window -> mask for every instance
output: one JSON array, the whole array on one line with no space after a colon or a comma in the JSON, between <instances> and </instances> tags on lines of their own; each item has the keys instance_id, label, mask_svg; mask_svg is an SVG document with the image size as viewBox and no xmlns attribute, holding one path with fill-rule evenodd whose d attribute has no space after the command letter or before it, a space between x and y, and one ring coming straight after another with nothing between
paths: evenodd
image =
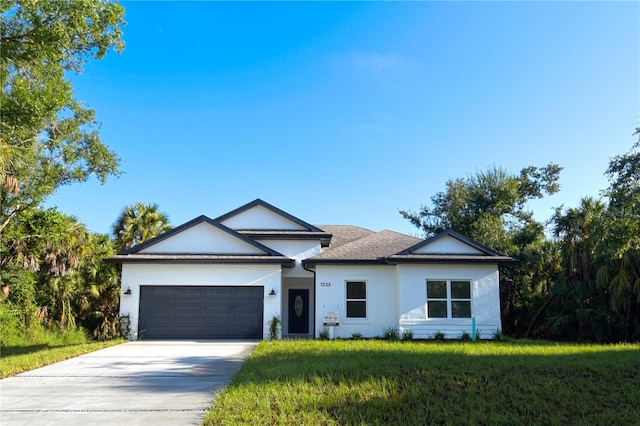
<instances>
[{"instance_id":1,"label":"window","mask_svg":"<svg viewBox=\"0 0 640 426\"><path fill-rule=\"evenodd\" d=\"M362 281L346 281L346 318L366 318L366 282Z\"/></svg>"},{"instance_id":2,"label":"window","mask_svg":"<svg viewBox=\"0 0 640 426\"><path fill-rule=\"evenodd\" d=\"M427 280L427 314L428 318L471 318L471 285L470 281L454 280Z\"/></svg>"}]
</instances>

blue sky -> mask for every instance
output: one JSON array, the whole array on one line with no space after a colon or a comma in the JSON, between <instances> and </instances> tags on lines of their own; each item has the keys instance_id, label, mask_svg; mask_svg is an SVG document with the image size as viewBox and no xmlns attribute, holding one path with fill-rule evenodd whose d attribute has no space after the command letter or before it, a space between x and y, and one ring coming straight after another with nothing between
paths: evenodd
<instances>
[{"instance_id":1,"label":"blue sky","mask_svg":"<svg viewBox=\"0 0 640 426\"><path fill-rule=\"evenodd\" d=\"M583 195L596 196L608 185L604 174L610 157L628 151L635 140L631 133L640 125L640 2L443 2L231 2L122 2L126 10L125 51L88 64L83 74L73 77L77 99L97 111L103 141L121 156L123 176L101 185L96 181L64 188L50 198L48 204L76 217L94 231L107 233L124 206L140 201L158 204L176 226L203 213L213 218L258 197L312 224L353 224L376 230L390 229L414 234L418 231L399 215L398 209L417 210L451 178L464 177L497 165L515 173L530 165L541 167L553 161L563 167L560 193L529 205L539 220L549 219L555 206L576 206Z\"/></svg>"}]
</instances>

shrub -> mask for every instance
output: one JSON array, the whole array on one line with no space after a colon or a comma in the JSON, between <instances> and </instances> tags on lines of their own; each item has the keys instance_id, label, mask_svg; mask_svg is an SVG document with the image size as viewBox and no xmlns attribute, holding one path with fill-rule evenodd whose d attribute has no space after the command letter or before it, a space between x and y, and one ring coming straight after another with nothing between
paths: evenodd
<instances>
[{"instance_id":1,"label":"shrub","mask_svg":"<svg viewBox=\"0 0 640 426\"><path fill-rule=\"evenodd\" d=\"M445 340L446 335L442 332L441 331L437 331L434 335L433 338L434 340L441 341Z\"/></svg>"},{"instance_id":2,"label":"shrub","mask_svg":"<svg viewBox=\"0 0 640 426\"><path fill-rule=\"evenodd\" d=\"M502 330L500 329L496 329L492 335L493 340L498 341L502 341L504 340L504 336Z\"/></svg>"},{"instance_id":3,"label":"shrub","mask_svg":"<svg viewBox=\"0 0 640 426\"><path fill-rule=\"evenodd\" d=\"M270 321L269 322L269 336L270 340L277 340L279 336L280 332L281 320L279 316L274 315Z\"/></svg>"},{"instance_id":4,"label":"shrub","mask_svg":"<svg viewBox=\"0 0 640 426\"><path fill-rule=\"evenodd\" d=\"M122 337L128 339L131 331L130 315L126 314L128 315L124 315L119 318L119 327L120 337Z\"/></svg>"},{"instance_id":5,"label":"shrub","mask_svg":"<svg viewBox=\"0 0 640 426\"><path fill-rule=\"evenodd\" d=\"M0 324L2 324L2 331L0 334L0 346L9 346L21 343L25 337L25 328L21 321L21 312L17 309L11 309L9 305L5 303L0 303Z\"/></svg>"},{"instance_id":6,"label":"shrub","mask_svg":"<svg viewBox=\"0 0 640 426\"><path fill-rule=\"evenodd\" d=\"M362 339L362 334L358 332L355 332L351 334L351 338L354 340L358 340Z\"/></svg>"},{"instance_id":7,"label":"shrub","mask_svg":"<svg viewBox=\"0 0 640 426\"><path fill-rule=\"evenodd\" d=\"M399 340L399 330L394 327L390 327L383 330L383 339L386 340L391 341L395 341Z\"/></svg>"},{"instance_id":8,"label":"shrub","mask_svg":"<svg viewBox=\"0 0 640 426\"><path fill-rule=\"evenodd\" d=\"M414 331L411 329L403 329L402 334L401 332L401 337L403 341L412 341L414 337Z\"/></svg>"},{"instance_id":9,"label":"shrub","mask_svg":"<svg viewBox=\"0 0 640 426\"><path fill-rule=\"evenodd\" d=\"M471 341L472 339L472 338L471 334L466 331L463 331L461 335L460 340L465 341Z\"/></svg>"},{"instance_id":10,"label":"shrub","mask_svg":"<svg viewBox=\"0 0 640 426\"><path fill-rule=\"evenodd\" d=\"M326 327L319 332L319 339L322 340L329 340L329 331Z\"/></svg>"}]
</instances>

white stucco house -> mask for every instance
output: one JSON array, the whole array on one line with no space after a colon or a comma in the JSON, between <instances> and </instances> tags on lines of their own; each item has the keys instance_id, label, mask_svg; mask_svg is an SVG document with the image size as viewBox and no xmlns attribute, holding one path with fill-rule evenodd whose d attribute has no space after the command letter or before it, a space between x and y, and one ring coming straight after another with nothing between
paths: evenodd
<instances>
[{"instance_id":1,"label":"white stucco house","mask_svg":"<svg viewBox=\"0 0 640 426\"><path fill-rule=\"evenodd\" d=\"M381 336L384 329L412 330L416 339L428 338L439 332L456 339L464 332L471 333L472 320L483 337L488 338L501 327L499 291L499 265L513 261L451 230L425 240L388 230L378 232L351 225L312 225L257 198L249 203L214 219L200 216L144 243L116 255L109 260L122 264L122 287L120 313L130 320L130 339L225 339L240 338L263 339L269 337L269 323L275 316L281 319L282 337L316 337L329 326L333 337L348 338L357 332L365 337Z\"/></svg>"}]
</instances>

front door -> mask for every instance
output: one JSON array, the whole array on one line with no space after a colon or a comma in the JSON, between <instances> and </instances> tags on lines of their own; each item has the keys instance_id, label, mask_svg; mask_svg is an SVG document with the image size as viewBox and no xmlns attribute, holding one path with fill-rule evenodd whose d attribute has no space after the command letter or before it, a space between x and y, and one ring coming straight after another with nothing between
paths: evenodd
<instances>
[{"instance_id":1,"label":"front door","mask_svg":"<svg viewBox=\"0 0 640 426\"><path fill-rule=\"evenodd\" d=\"M309 334L309 289L289 289L288 320L288 333L293 334Z\"/></svg>"}]
</instances>

